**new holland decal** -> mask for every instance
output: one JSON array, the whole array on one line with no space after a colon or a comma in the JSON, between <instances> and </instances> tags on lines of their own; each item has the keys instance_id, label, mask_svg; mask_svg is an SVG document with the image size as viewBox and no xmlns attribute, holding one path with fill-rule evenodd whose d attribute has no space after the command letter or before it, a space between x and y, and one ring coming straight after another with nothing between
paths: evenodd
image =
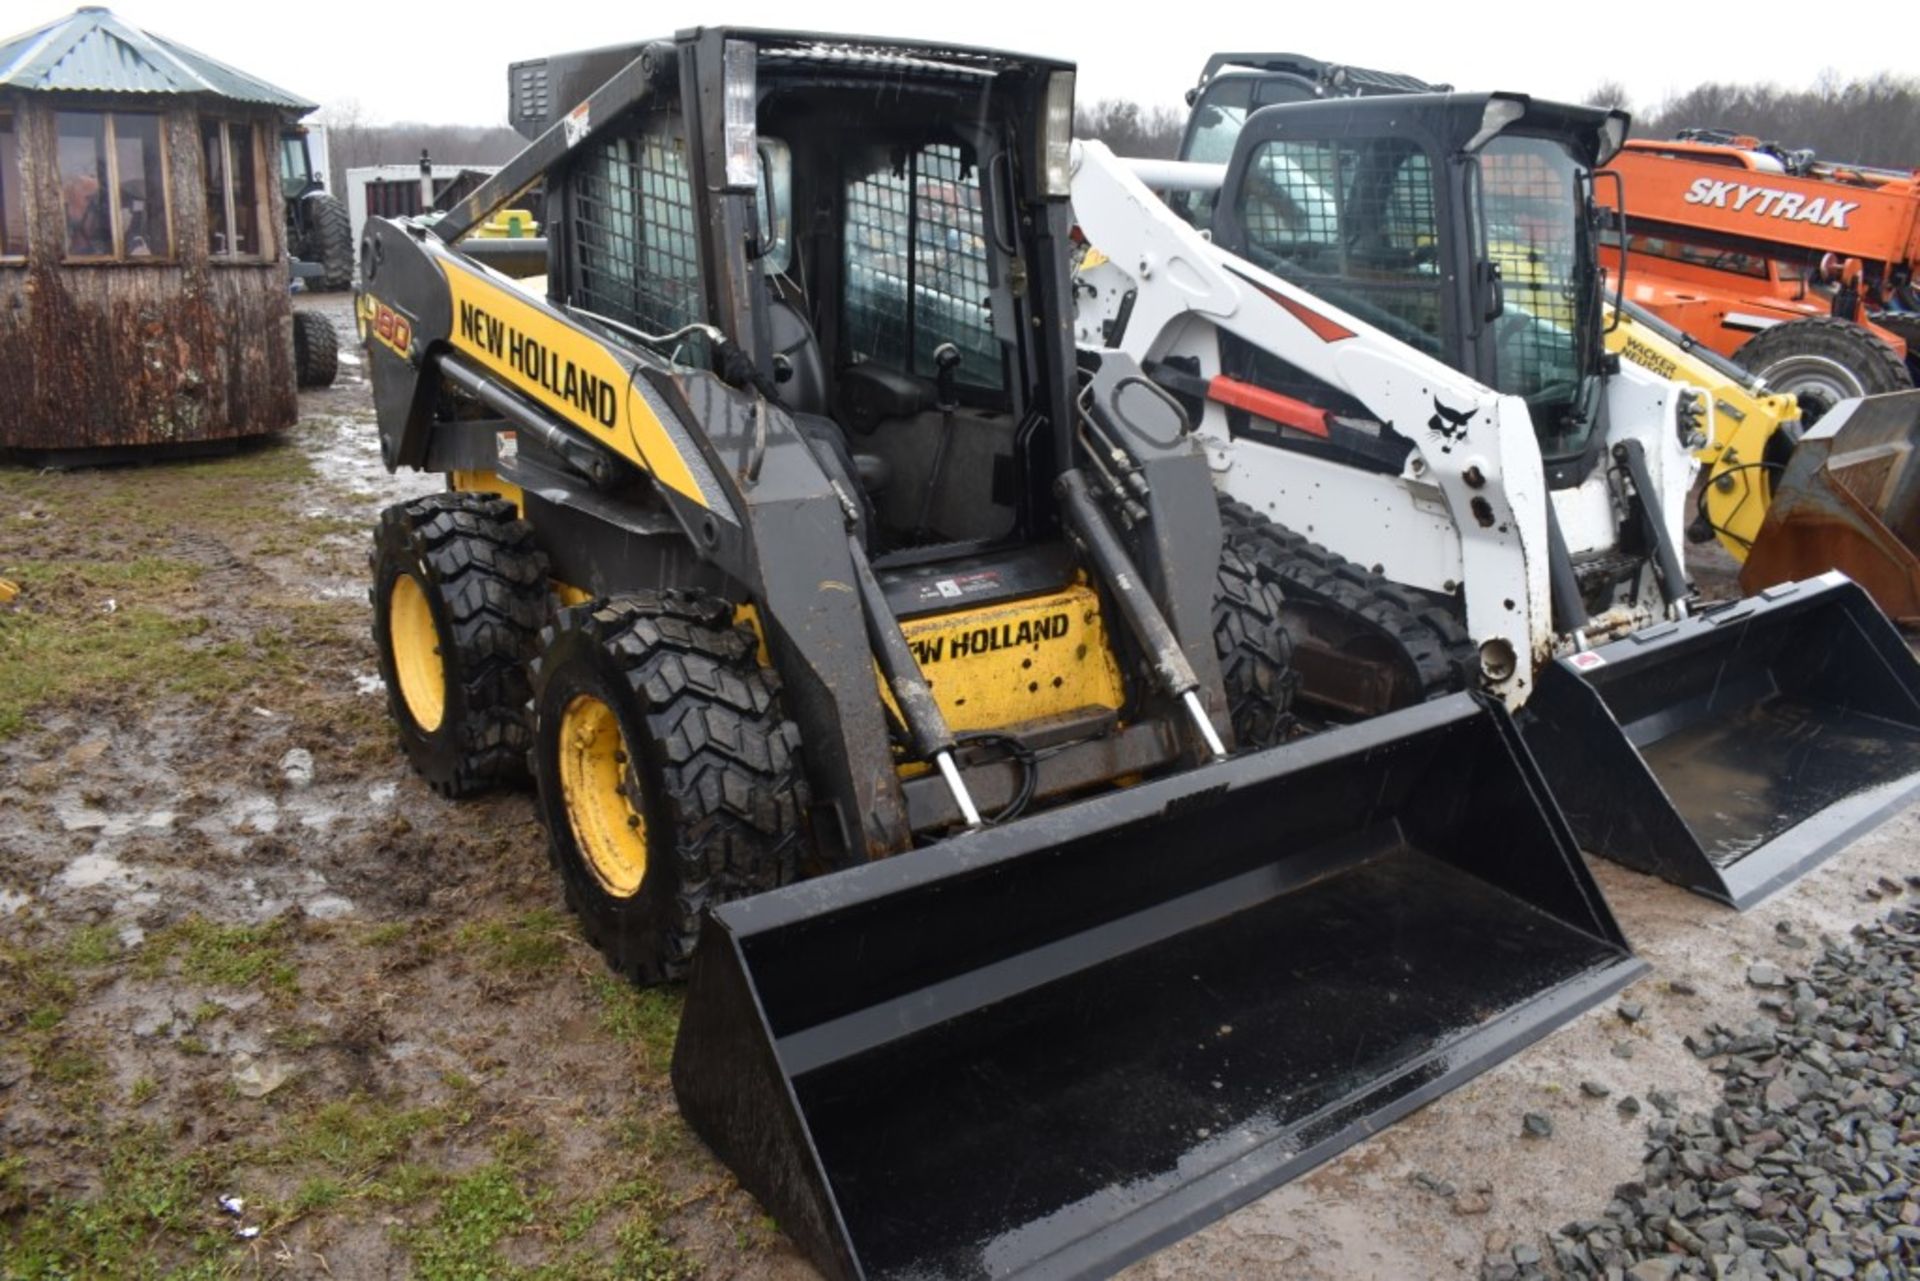
<instances>
[{"instance_id":1,"label":"new holland decal","mask_svg":"<svg viewBox=\"0 0 1920 1281\"><path fill-rule=\"evenodd\" d=\"M619 391L606 380L584 370L573 362L474 303L462 300L459 304L458 335L470 348L487 351L497 360L504 360L528 380L588 414L605 427L614 427L618 416Z\"/></svg>"},{"instance_id":2,"label":"new holland decal","mask_svg":"<svg viewBox=\"0 0 1920 1281\"><path fill-rule=\"evenodd\" d=\"M633 372L632 360L502 280L447 257L440 259L450 295L452 346L507 381L516 392L602 439L612 448L645 468L663 485L699 505L713 510L715 500L704 490L679 442L649 401Z\"/></svg>"},{"instance_id":3,"label":"new holland decal","mask_svg":"<svg viewBox=\"0 0 1920 1281\"><path fill-rule=\"evenodd\" d=\"M917 638L910 641L917 662L923 667L947 660L983 655L1000 650L1060 639L1067 635L1070 625L1069 615L1063 611L1039 618L1024 620L923 638Z\"/></svg>"}]
</instances>

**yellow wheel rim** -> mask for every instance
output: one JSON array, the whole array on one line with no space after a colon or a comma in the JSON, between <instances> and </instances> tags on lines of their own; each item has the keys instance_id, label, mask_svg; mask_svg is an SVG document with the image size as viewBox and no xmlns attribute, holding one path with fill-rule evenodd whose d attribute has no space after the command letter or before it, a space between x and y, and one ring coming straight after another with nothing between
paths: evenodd
<instances>
[{"instance_id":1,"label":"yellow wheel rim","mask_svg":"<svg viewBox=\"0 0 1920 1281\"><path fill-rule=\"evenodd\" d=\"M395 671L402 698L412 719L423 732L432 733L440 727L446 711L446 681L439 636L424 589L413 575L404 573L397 576L390 591L388 624Z\"/></svg>"},{"instance_id":2,"label":"yellow wheel rim","mask_svg":"<svg viewBox=\"0 0 1920 1281\"><path fill-rule=\"evenodd\" d=\"M576 844L602 888L613 897L626 898L636 893L645 877L647 862L647 838L645 820L635 809L626 790L628 750L614 711L603 701L588 695L578 695L565 707L559 729L559 776L564 804Z\"/></svg>"}]
</instances>

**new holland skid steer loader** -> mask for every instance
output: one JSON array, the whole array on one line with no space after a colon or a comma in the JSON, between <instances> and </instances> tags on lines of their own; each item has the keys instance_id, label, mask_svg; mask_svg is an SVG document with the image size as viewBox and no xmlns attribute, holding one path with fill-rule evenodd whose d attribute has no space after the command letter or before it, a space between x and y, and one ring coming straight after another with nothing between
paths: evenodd
<instances>
[{"instance_id":1,"label":"new holland skid steer loader","mask_svg":"<svg viewBox=\"0 0 1920 1281\"><path fill-rule=\"evenodd\" d=\"M1097 263L1078 274L1081 343L1129 355L1193 413L1234 510L1232 542L1312 615L1294 630L1304 698L1354 713L1465 684L1497 691L1522 715L1529 743L1585 847L1741 907L1786 883L1920 787L1920 668L1874 604L1839 575L1780 586L1722 609L1696 611L1681 557L1688 494L1714 412L1710 398L1608 354L1591 175L1626 135L1624 115L1504 94L1418 94L1397 90L1248 109L1296 92L1294 72L1210 68L1196 103L1188 150L1213 155L1231 136L1227 164L1117 164L1097 144L1083 147L1075 180L1075 215ZM1154 198L1148 184L1202 193L1186 205L1206 235Z\"/></svg>"},{"instance_id":2,"label":"new holland skid steer loader","mask_svg":"<svg viewBox=\"0 0 1920 1281\"><path fill-rule=\"evenodd\" d=\"M444 218L372 222L362 247L363 317L386 462L448 474L452 491L388 510L373 547L374 631L402 743L420 773L452 795L511 778L529 755L552 858L588 937L624 975L689 981L672 1078L685 1117L821 1269L836 1277L1090 1273L1143 1253L1329 1156L1600 1000L1638 971L1503 708L1469 693L1290 743L1288 652L1272 590L1224 545L1205 460L1177 404L1122 355L1078 359L1072 341L1068 191L1073 68L1015 54L786 33L696 28L666 40L515 65L513 117L535 140ZM537 196L550 257L539 297L475 261L462 239L495 208Z\"/></svg>"}]
</instances>

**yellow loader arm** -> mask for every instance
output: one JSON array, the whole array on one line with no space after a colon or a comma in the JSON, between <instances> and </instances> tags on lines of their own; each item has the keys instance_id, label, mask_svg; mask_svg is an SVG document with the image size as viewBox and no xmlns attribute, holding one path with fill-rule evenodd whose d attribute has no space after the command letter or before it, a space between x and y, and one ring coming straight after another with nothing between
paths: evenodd
<instances>
[{"instance_id":1,"label":"yellow loader arm","mask_svg":"<svg viewBox=\"0 0 1920 1281\"><path fill-rule=\"evenodd\" d=\"M1626 311L1615 313L1608 307L1607 350L1671 380L1694 386L1708 394L1713 408L1707 444L1696 451L1707 477L1701 509L1716 538L1738 561L1745 562L1773 499L1773 469L1785 459L1785 449L1768 456L1767 446L1782 429L1799 423L1800 411L1794 395L1756 393L1743 378L1674 341Z\"/></svg>"}]
</instances>

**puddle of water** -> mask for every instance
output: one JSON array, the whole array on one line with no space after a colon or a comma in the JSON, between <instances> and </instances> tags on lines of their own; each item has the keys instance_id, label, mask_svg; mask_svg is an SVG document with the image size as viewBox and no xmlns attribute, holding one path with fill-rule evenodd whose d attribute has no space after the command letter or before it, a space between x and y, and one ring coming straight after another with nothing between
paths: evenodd
<instances>
[{"instance_id":1,"label":"puddle of water","mask_svg":"<svg viewBox=\"0 0 1920 1281\"><path fill-rule=\"evenodd\" d=\"M278 828L280 819L279 807L272 798L259 795L237 797L227 808L226 823L235 832L248 831L264 834L272 833Z\"/></svg>"},{"instance_id":2,"label":"puddle of water","mask_svg":"<svg viewBox=\"0 0 1920 1281\"><path fill-rule=\"evenodd\" d=\"M306 901L302 906L308 916L322 921L339 919L353 914L356 909L352 901L340 895L326 894Z\"/></svg>"},{"instance_id":3,"label":"puddle of water","mask_svg":"<svg viewBox=\"0 0 1920 1281\"><path fill-rule=\"evenodd\" d=\"M135 870L108 854L90 853L75 858L60 874L56 881L63 887L74 890L100 887L131 887L136 881Z\"/></svg>"},{"instance_id":4,"label":"puddle of water","mask_svg":"<svg viewBox=\"0 0 1920 1281\"><path fill-rule=\"evenodd\" d=\"M134 818L111 815L68 798L60 798L53 802L54 814L67 832L96 832L106 836L121 836L133 829Z\"/></svg>"},{"instance_id":5,"label":"puddle of water","mask_svg":"<svg viewBox=\"0 0 1920 1281\"><path fill-rule=\"evenodd\" d=\"M342 810L332 806L319 804L304 804L299 807L297 817L300 825L306 829L323 832L329 830L341 816Z\"/></svg>"},{"instance_id":6,"label":"puddle of water","mask_svg":"<svg viewBox=\"0 0 1920 1281\"><path fill-rule=\"evenodd\" d=\"M0 916L11 915L28 905L31 901L31 897L23 892L12 891L4 888L0 888Z\"/></svg>"},{"instance_id":7,"label":"puddle of water","mask_svg":"<svg viewBox=\"0 0 1920 1281\"><path fill-rule=\"evenodd\" d=\"M397 796L398 784L390 781L377 784L369 790L369 799L374 803L380 805L387 805L392 803Z\"/></svg>"},{"instance_id":8,"label":"puddle of water","mask_svg":"<svg viewBox=\"0 0 1920 1281\"><path fill-rule=\"evenodd\" d=\"M357 501L352 505L370 517L388 505L444 488L441 477L405 469L389 474L382 461L376 424L370 411L362 415L309 419L297 438L323 475ZM339 515L337 509L324 514Z\"/></svg>"}]
</instances>

